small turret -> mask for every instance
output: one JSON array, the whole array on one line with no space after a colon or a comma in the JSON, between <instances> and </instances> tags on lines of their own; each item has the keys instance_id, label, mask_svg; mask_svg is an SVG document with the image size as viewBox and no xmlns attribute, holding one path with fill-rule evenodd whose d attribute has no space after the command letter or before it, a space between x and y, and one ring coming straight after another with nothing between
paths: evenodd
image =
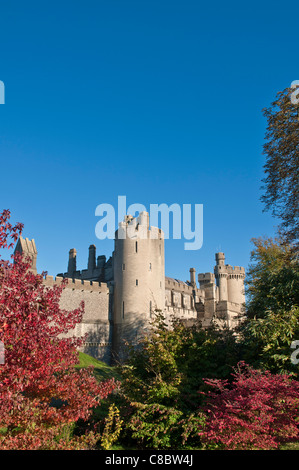
<instances>
[{"instance_id":1,"label":"small turret","mask_svg":"<svg viewBox=\"0 0 299 470\"><path fill-rule=\"evenodd\" d=\"M89 248L88 266L88 271L93 271L96 267L96 246L94 245L90 245Z\"/></svg>"},{"instance_id":2,"label":"small turret","mask_svg":"<svg viewBox=\"0 0 299 470\"><path fill-rule=\"evenodd\" d=\"M76 249L72 248L74 249L70 249L69 254L68 269L67 271L68 277L72 278L73 277L75 272L76 272Z\"/></svg>"},{"instance_id":3,"label":"small turret","mask_svg":"<svg viewBox=\"0 0 299 470\"><path fill-rule=\"evenodd\" d=\"M190 271L190 283L193 288L194 288L198 287L196 285L196 272L195 268L190 268L189 273Z\"/></svg>"},{"instance_id":4,"label":"small turret","mask_svg":"<svg viewBox=\"0 0 299 470\"><path fill-rule=\"evenodd\" d=\"M216 264L216 265L220 266L224 266L225 262L225 256L223 252L219 252L215 254Z\"/></svg>"},{"instance_id":5,"label":"small turret","mask_svg":"<svg viewBox=\"0 0 299 470\"><path fill-rule=\"evenodd\" d=\"M30 240L27 238L24 239L21 235L20 237L15 248L15 253L18 252L22 255L23 255L24 259L29 258L31 259L31 265L30 269L35 273L37 272L36 266L37 256L37 251L34 239Z\"/></svg>"},{"instance_id":6,"label":"small turret","mask_svg":"<svg viewBox=\"0 0 299 470\"><path fill-rule=\"evenodd\" d=\"M224 253L220 252L216 253L215 257L216 261L216 265L214 269L214 272L216 280L216 285L218 286L219 290L219 300L222 301L226 301L229 299L228 298L227 276L228 276L227 270L225 264L225 257Z\"/></svg>"}]
</instances>

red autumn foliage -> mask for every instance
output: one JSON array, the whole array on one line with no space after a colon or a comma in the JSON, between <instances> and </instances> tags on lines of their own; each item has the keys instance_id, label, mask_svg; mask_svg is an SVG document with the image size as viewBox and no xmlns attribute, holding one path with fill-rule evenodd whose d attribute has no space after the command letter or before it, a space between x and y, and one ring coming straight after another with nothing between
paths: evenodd
<instances>
[{"instance_id":1,"label":"red autumn foliage","mask_svg":"<svg viewBox=\"0 0 299 470\"><path fill-rule=\"evenodd\" d=\"M227 380L205 380L205 383L216 389L207 393L208 400L204 411L208 417L205 429L200 433L203 443L230 450L275 449L282 443L298 440L299 436L298 422L299 416L299 382L290 378L288 374L272 374L268 371L255 370L241 362L233 376L233 381L230 385Z\"/></svg>"},{"instance_id":2,"label":"red autumn foliage","mask_svg":"<svg viewBox=\"0 0 299 470\"><path fill-rule=\"evenodd\" d=\"M83 343L84 338L61 337L81 321L84 310L83 304L73 311L62 310L59 305L60 296L64 286L44 287L42 275L33 274L29 269L30 263L17 254L13 263L0 259L0 337L5 349L5 363L0 365L0 449L73 449L87 448L95 443L97 436L92 432L80 437L69 436L66 429L79 419L87 420L91 414L93 407L114 390L117 385L113 379L99 383L93 376L91 370L84 369L78 370L74 366L80 362L77 350ZM21 223L13 227L9 222L10 213L7 209L0 214L0 248L11 248L23 229ZM59 401L60 406L53 406L53 400Z\"/></svg>"}]
</instances>

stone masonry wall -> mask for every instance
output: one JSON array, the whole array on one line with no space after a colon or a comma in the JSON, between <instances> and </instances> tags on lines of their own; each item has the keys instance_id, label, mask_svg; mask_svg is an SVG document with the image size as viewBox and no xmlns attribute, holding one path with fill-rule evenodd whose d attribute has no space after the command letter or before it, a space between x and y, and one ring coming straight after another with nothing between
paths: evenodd
<instances>
[{"instance_id":1,"label":"stone masonry wall","mask_svg":"<svg viewBox=\"0 0 299 470\"><path fill-rule=\"evenodd\" d=\"M79 307L80 303L84 301L84 313L82 322L69 332L67 336L84 336L87 332L87 338L82 351L106 362L109 362L111 349L111 331L109 309L109 290L106 283L102 283L90 281L85 281L68 279L68 283L62 292L60 304L61 308L65 310L73 310ZM51 286L61 283L62 277L45 276L44 283L47 286Z\"/></svg>"}]
</instances>

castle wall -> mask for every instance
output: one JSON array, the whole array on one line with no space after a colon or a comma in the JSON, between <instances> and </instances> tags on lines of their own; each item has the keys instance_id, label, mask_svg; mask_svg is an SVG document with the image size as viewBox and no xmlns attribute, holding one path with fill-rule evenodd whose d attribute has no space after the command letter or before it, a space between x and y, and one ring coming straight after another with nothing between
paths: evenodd
<instances>
[{"instance_id":1,"label":"castle wall","mask_svg":"<svg viewBox=\"0 0 299 470\"><path fill-rule=\"evenodd\" d=\"M215 318L216 322L219 321L219 326L224 326L230 329L233 329L238 326L241 319L244 313L239 303L224 301L217 302Z\"/></svg>"},{"instance_id":2,"label":"castle wall","mask_svg":"<svg viewBox=\"0 0 299 470\"><path fill-rule=\"evenodd\" d=\"M165 280L165 315L167 320L172 316L183 319L197 319L197 313L195 305L202 298L204 294L202 290L197 289L196 286L193 286L181 281L172 278L166 277Z\"/></svg>"},{"instance_id":3,"label":"castle wall","mask_svg":"<svg viewBox=\"0 0 299 470\"><path fill-rule=\"evenodd\" d=\"M109 289L107 284L95 282L68 279L68 282L62 292L60 302L60 307L65 310L69 311L78 308L81 302L84 301L84 315L81 323L76 325L74 329L69 331L66 336L83 336L87 333L87 337L82 351L108 363L109 361L112 341L111 338L111 330L109 314ZM54 280L53 276L47 276L44 280L44 285L52 287L55 284L60 284L63 278L57 276Z\"/></svg>"}]
</instances>

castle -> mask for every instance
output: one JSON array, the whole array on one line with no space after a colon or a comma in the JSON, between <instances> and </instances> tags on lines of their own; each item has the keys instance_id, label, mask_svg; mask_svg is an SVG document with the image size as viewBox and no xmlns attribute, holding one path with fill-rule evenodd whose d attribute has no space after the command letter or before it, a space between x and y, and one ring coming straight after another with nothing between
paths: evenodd
<instances>
[{"instance_id":1,"label":"castle","mask_svg":"<svg viewBox=\"0 0 299 470\"><path fill-rule=\"evenodd\" d=\"M141 212L137 218L127 215L116 231L114 249L111 257L107 261L105 256L96 256L96 246L90 245L87 269L77 270L75 249L70 249L67 272L59 274L55 277L47 275L44 279L44 285L51 286L65 278L69 278L61 297L61 307L66 310L76 309L83 299L85 306L85 312L81 323L68 334L80 336L88 333L84 348L85 352L108 363L123 357L124 340L136 341L149 326L156 310L161 310L167 322L173 315L189 324L199 319L203 327L209 326L212 321L221 323L230 328L234 328L242 316L245 302L244 287L245 271L243 267L226 265L224 253L216 253L216 265L213 273L200 273L196 283L196 270L190 267L190 280L185 282L165 276L164 235L161 229L149 226L149 213ZM32 258L31 269L36 272L36 264L37 252L34 240L20 238L16 246L16 250Z\"/></svg>"}]
</instances>

